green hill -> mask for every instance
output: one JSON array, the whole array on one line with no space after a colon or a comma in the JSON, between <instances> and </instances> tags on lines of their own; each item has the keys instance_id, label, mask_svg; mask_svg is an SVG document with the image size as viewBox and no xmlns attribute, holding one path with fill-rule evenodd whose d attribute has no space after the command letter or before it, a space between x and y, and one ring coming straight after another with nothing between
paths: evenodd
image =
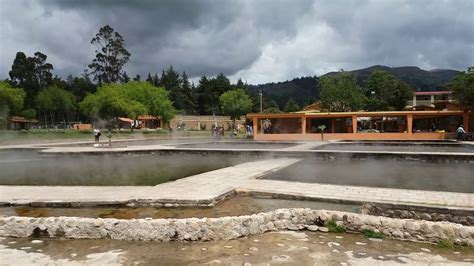
<instances>
[{"instance_id":1,"label":"green hill","mask_svg":"<svg viewBox=\"0 0 474 266\"><path fill-rule=\"evenodd\" d=\"M366 68L347 72L356 74L360 86L375 70L383 70L395 76L396 78L405 82L417 91L424 91L441 90L445 89L444 85L452 80L456 74L460 73L460 71L448 69L440 69L428 71L415 67L408 66L404 67L391 67L377 65ZM249 85L249 91L256 93L261 90L266 100L273 100L282 108L291 97L300 105L304 105L312 101L319 99L319 94L318 77L302 77L282 82L261 84L259 85ZM321 76L323 77L337 75L338 72L330 72Z\"/></svg>"}]
</instances>

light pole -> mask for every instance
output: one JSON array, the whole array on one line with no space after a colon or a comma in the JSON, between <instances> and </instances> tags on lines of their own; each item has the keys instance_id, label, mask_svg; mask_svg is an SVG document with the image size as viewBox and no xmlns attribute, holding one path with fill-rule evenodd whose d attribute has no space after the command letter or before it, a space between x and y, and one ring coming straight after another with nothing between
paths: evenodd
<instances>
[{"instance_id":1,"label":"light pole","mask_svg":"<svg viewBox=\"0 0 474 266\"><path fill-rule=\"evenodd\" d=\"M263 104L262 97L263 95L262 90L259 90L260 102L260 113L263 113Z\"/></svg>"}]
</instances>

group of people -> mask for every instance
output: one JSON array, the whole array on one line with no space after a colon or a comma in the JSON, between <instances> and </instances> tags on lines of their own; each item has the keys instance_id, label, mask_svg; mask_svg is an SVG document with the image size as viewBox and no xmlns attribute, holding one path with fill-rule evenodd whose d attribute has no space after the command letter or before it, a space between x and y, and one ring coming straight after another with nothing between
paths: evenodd
<instances>
[{"instance_id":1,"label":"group of people","mask_svg":"<svg viewBox=\"0 0 474 266\"><path fill-rule=\"evenodd\" d=\"M222 126L213 126L211 132L212 130L212 134L213 138L218 139L220 139L224 137L224 127Z\"/></svg>"}]
</instances>

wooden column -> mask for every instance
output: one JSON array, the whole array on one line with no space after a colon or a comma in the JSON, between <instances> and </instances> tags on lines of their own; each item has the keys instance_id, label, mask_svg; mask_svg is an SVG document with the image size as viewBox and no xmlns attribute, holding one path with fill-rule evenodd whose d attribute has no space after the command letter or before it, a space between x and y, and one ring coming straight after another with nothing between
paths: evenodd
<instances>
[{"instance_id":1,"label":"wooden column","mask_svg":"<svg viewBox=\"0 0 474 266\"><path fill-rule=\"evenodd\" d=\"M353 132L351 133L357 133L357 115L352 115L352 130Z\"/></svg>"},{"instance_id":2,"label":"wooden column","mask_svg":"<svg viewBox=\"0 0 474 266\"><path fill-rule=\"evenodd\" d=\"M464 114L463 112L463 125L466 132L470 131L469 130L469 113L465 112Z\"/></svg>"},{"instance_id":3,"label":"wooden column","mask_svg":"<svg viewBox=\"0 0 474 266\"><path fill-rule=\"evenodd\" d=\"M257 117L253 117L253 133L254 135L258 134L258 122Z\"/></svg>"},{"instance_id":4,"label":"wooden column","mask_svg":"<svg viewBox=\"0 0 474 266\"><path fill-rule=\"evenodd\" d=\"M407 132L410 134L414 133L413 132L413 116L412 114L408 114L406 117L407 128Z\"/></svg>"},{"instance_id":5,"label":"wooden column","mask_svg":"<svg viewBox=\"0 0 474 266\"><path fill-rule=\"evenodd\" d=\"M306 134L306 116L302 116L304 117L301 117L301 123L302 131L301 129L302 134Z\"/></svg>"}]
</instances>

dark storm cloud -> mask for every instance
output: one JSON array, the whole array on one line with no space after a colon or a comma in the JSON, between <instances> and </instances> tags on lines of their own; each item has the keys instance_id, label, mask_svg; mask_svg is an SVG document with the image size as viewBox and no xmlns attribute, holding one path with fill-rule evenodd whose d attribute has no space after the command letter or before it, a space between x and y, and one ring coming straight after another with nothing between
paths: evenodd
<instances>
[{"instance_id":1,"label":"dark storm cloud","mask_svg":"<svg viewBox=\"0 0 474 266\"><path fill-rule=\"evenodd\" d=\"M341 68L352 69L376 64L395 65L415 65L425 68L450 68L463 69L473 63L474 35L472 12L474 8L474 1L410 1L406 0L380 1L302 1L280 0L257 1L177 0L172 1L130 0L45 0L41 1L25 0L2 0L0 4L0 49L0 77L6 77L16 52L20 50L30 55L37 51L45 52L55 67L55 73L64 76L70 73L75 75L80 74L93 57L94 48L90 44L90 40L101 26L109 24L124 36L128 50L133 54L126 68L129 75L153 73L158 72L172 64L178 71L186 70L190 76L215 75L221 72L235 79L241 77L253 83L289 79L298 76L320 74Z\"/></svg>"}]
</instances>

